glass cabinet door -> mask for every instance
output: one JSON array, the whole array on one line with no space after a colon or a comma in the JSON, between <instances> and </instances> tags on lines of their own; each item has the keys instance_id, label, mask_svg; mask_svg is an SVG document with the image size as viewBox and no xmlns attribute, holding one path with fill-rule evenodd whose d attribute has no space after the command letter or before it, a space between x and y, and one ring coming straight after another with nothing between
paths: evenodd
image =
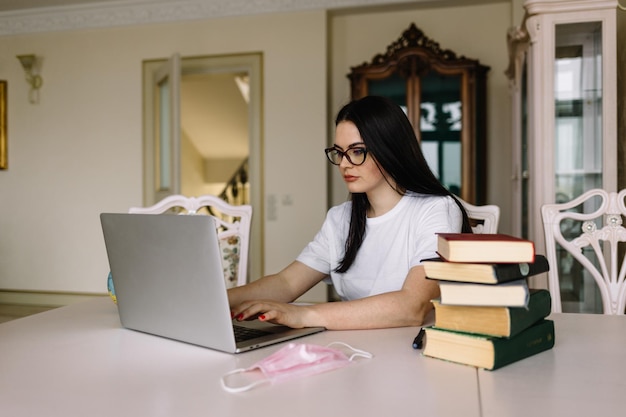
<instances>
[{"instance_id":1,"label":"glass cabinet door","mask_svg":"<svg viewBox=\"0 0 626 417\"><path fill-rule=\"evenodd\" d=\"M387 97L393 100L397 104L403 108L408 115L408 106L407 93L406 80L396 73L394 73L384 79L378 80L373 80L369 81L367 86L368 90L368 95L373 95Z\"/></svg>"},{"instance_id":2,"label":"glass cabinet door","mask_svg":"<svg viewBox=\"0 0 626 417\"><path fill-rule=\"evenodd\" d=\"M432 71L422 76L422 83L420 109L420 124L422 150L431 169L443 185L456 195L461 195L462 177L462 143L461 139L462 123L461 81L460 75L441 75Z\"/></svg>"},{"instance_id":3,"label":"glass cabinet door","mask_svg":"<svg viewBox=\"0 0 626 417\"><path fill-rule=\"evenodd\" d=\"M601 26L598 21L573 24L557 25L555 32L556 37L555 58L555 176L555 202L568 201L592 188L602 187L602 51Z\"/></svg>"},{"instance_id":4,"label":"glass cabinet door","mask_svg":"<svg viewBox=\"0 0 626 417\"><path fill-rule=\"evenodd\" d=\"M602 139L602 32L600 21L555 25L555 62L554 73L555 125L554 160L555 202L567 202L592 188L602 188ZM602 304L600 294L594 280L571 255L557 245L559 263L557 267L559 271L562 306L564 312L602 312ZM560 225L566 237L569 230L572 237L579 235L582 225L580 221ZM583 252L590 260L594 255L592 249L588 248ZM599 207L594 207L578 207L577 210L589 212Z\"/></svg>"}]
</instances>

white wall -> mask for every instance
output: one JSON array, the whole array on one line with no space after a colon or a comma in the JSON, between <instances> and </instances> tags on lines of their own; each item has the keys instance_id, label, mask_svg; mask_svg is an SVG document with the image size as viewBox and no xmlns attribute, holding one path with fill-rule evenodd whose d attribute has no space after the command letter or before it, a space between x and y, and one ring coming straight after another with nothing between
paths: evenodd
<instances>
[{"instance_id":1,"label":"white wall","mask_svg":"<svg viewBox=\"0 0 626 417\"><path fill-rule=\"evenodd\" d=\"M272 273L293 259L319 228L327 208L324 148L326 130L326 84L326 14L321 11L314 11L104 29L0 37L0 79L8 79L9 170L0 172L0 290L100 293L106 292L105 280L108 268L98 214L107 211L125 212L129 206L142 205L142 60L166 58L178 51L183 57L262 51L264 87L263 114L265 196L276 196L279 202L276 221L265 221L265 270ZM41 73L44 81L39 105L29 104L23 72L15 55L34 52L44 58ZM319 158L302 158L302 155L319 155Z\"/></svg>"}]
</instances>

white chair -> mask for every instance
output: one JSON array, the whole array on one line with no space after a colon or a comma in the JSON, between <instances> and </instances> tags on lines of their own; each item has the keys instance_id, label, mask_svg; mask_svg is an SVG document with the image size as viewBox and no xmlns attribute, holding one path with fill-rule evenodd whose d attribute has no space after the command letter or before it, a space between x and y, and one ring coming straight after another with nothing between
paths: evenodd
<instances>
[{"instance_id":1,"label":"white chair","mask_svg":"<svg viewBox=\"0 0 626 417\"><path fill-rule=\"evenodd\" d=\"M459 200L463 205L472 224L473 232L479 234L494 234L498 232L500 209L497 205L490 205L476 206L459 199Z\"/></svg>"},{"instance_id":2,"label":"white chair","mask_svg":"<svg viewBox=\"0 0 626 417\"><path fill-rule=\"evenodd\" d=\"M192 215L198 214L212 215L216 222L226 285L227 288L244 285L247 281L247 270L252 212L252 207L248 205L231 205L220 198L212 195L205 195L197 197L187 197L180 195L172 195L149 207L131 207L128 213L159 214L170 212ZM107 280L107 290L113 301L117 301L111 273L109 273Z\"/></svg>"},{"instance_id":3,"label":"white chair","mask_svg":"<svg viewBox=\"0 0 626 417\"><path fill-rule=\"evenodd\" d=\"M552 299L552 311L562 312L561 292L559 281L559 263L572 266L574 260L569 261L564 255L570 254L595 281L600 291L604 314L624 314L626 305L626 285L625 281L626 267L623 255L619 254L618 242L626 242L626 230L622 224L622 216L626 215L624 200L626 189L619 192L608 192L601 189L593 189L566 203L543 205L541 210L545 235L547 256L551 268L548 274L550 292ZM557 252L557 243L563 249Z\"/></svg>"},{"instance_id":4,"label":"white chair","mask_svg":"<svg viewBox=\"0 0 626 417\"><path fill-rule=\"evenodd\" d=\"M192 215L199 214L212 215L216 221L226 283L227 288L244 285L247 281L247 271L252 211L252 207L248 205L232 205L214 195L204 195L197 197L187 197L180 195L171 195L149 207L131 207L128 213L159 214L169 212Z\"/></svg>"}]
</instances>

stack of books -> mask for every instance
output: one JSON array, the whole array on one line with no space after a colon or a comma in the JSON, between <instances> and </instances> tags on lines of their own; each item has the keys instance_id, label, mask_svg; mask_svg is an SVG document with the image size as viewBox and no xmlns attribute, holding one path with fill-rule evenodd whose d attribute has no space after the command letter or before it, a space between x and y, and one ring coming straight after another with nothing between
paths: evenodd
<instances>
[{"instance_id":1,"label":"stack of books","mask_svg":"<svg viewBox=\"0 0 626 417\"><path fill-rule=\"evenodd\" d=\"M543 255L535 254L534 242L502 234L448 234L438 234L438 258L422 261L428 279L437 280L441 291L440 298L432 301L435 307L435 325L425 329L424 355L486 369L493 370L554 347L554 323L546 318L551 312L551 299L548 290L528 288L527 278L550 270L547 260Z\"/></svg>"}]
</instances>

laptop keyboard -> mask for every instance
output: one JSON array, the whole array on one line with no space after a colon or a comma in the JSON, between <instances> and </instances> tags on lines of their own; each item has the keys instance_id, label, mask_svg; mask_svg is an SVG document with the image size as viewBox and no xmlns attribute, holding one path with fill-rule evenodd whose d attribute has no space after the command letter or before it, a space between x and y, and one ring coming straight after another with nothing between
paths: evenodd
<instances>
[{"instance_id":1,"label":"laptop keyboard","mask_svg":"<svg viewBox=\"0 0 626 417\"><path fill-rule=\"evenodd\" d=\"M271 332L266 331L258 329L254 329L246 327L234 325L233 328L234 328L235 338L236 342L241 342L245 341L259 337L272 334Z\"/></svg>"}]
</instances>

